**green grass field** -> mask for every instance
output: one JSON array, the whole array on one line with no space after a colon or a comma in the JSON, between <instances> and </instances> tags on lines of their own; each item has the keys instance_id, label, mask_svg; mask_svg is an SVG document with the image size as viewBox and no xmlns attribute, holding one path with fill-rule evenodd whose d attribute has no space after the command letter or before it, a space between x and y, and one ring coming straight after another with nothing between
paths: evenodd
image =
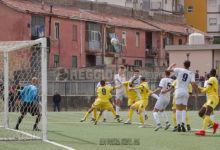
<instances>
[{"instance_id":1,"label":"green grass field","mask_svg":"<svg viewBox=\"0 0 220 150\"><path fill-rule=\"evenodd\" d=\"M102 123L102 117L96 126L90 121L90 117L86 122L80 123L80 119L84 116L85 112L62 112L58 113L48 112L48 139L55 142L65 145L78 150L147 150L184 150L188 149L199 150L205 150L209 149L212 150L219 149L220 145L219 138L220 140L220 128L214 136L212 133L212 129L208 129L207 135L204 137L199 137L194 135L194 132L202 127L202 119L198 118L197 111L190 111L189 113L192 130L191 132L179 133L174 133L171 131L173 126L166 131L162 129L156 132L153 130L155 125L152 114L152 112L148 112L149 118L145 123L148 125L147 128L138 128L139 124L138 116L134 112L133 119L133 124L129 125L124 125L123 123L119 123L115 122L110 111L108 114L108 119L106 123ZM0 141L0 150L58 150L62 149L62 148L40 141L16 141L4 142ZM30 131L31 133L32 126L35 118L29 119L30 115L21 125L21 129L25 128L27 132ZM101 145L100 141L104 140L107 141L107 139L115 139L115 141L119 141L122 143L119 145ZM9 131L6 131L0 128L0 137L15 133L5 133ZM220 112L216 111L215 114L215 121L220 123ZM121 117L124 121L127 120L127 112L121 112ZM11 122L11 127L17 120L15 116L11 115L10 124ZM132 142L136 141L135 145L125 145L130 142L121 142L125 140L132 140ZM172 122L171 112L167 112L170 122ZM160 118L162 124L164 124L162 118ZM37 134L32 132L33 134Z\"/></svg>"}]
</instances>

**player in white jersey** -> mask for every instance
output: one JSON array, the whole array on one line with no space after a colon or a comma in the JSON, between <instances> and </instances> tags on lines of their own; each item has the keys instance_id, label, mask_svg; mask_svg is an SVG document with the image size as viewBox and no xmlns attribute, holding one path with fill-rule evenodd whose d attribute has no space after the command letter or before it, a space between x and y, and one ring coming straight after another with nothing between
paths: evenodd
<instances>
[{"instance_id":1,"label":"player in white jersey","mask_svg":"<svg viewBox=\"0 0 220 150\"><path fill-rule=\"evenodd\" d=\"M198 94L197 87L195 83L195 76L189 69L191 62L187 60L187 61L184 62L184 68L172 68L176 66L176 64L172 64L172 65L168 67L167 71L177 73L177 82L175 96L176 110L177 128L178 132L181 132L181 129L184 133L186 131L185 127L186 117L186 109L188 101L189 93L189 84L191 83L194 89L196 95L195 96L196 100L198 96ZM181 121L181 114L182 116L182 125L180 125Z\"/></svg>"},{"instance_id":2,"label":"player in white jersey","mask_svg":"<svg viewBox=\"0 0 220 150\"><path fill-rule=\"evenodd\" d=\"M126 97L126 91L124 87L123 87L119 89L116 89L116 118L114 119L118 119L120 116L119 112L120 108L120 101L124 98L122 97ZM119 70L118 75L117 73L114 77L115 86L119 86L123 84L123 82L127 81L126 80L126 77L124 73L125 70L123 66L121 66Z\"/></svg>"},{"instance_id":3,"label":"player in white jersey","mask_svg":"<svg viewBox=\"0 0 220 150\"><path fill-rule=\"evenodd\" d=\"M160 92L159 97L159 98L156 103L154 108L153 113L154 118L157 125L155 129L154 130L154 131L158 131L162 127L160 123L158 112L160 111L161 114L165 121L166 125L165 130L167 130L170 126L170 122L169 124L168 118L165 112L164 111L168 104L169 104L170 100L170 92L164 93L164 94L161 92L159 91L163 91L170 88L172 85L173 80L170 77L170 72L166 71L165 72L165 78L161 79L159 86L153 93L155 93Z\"/></svg>"}]
</instances>

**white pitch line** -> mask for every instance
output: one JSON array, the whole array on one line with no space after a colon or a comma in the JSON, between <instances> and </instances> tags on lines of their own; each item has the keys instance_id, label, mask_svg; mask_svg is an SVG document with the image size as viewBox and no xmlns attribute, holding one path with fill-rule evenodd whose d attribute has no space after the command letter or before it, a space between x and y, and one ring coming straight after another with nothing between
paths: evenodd
<instances>
[{"instance_id":1,"label":"white pitch line","mask_svg":"<svg viewBox=\"0 0 220 150\"><path fill-rule=\"evenodd\" d=\"M69 147L55 142L48 140L43 140L44 142L55 145L56 146L63 148L67 150L76 150L74 149ZM43 139L37 136L35 136L26 132L21 131L13 129L7 128L5 128L5 129L13 131L24 134L25 135L33 138L38 140ZM1 125L0 127L2 127Z\"/></svg>"},{"instance_id":2,"label":"white pitch line","mask_svg":"<svg viewBox=\"0 0 220 150\"><path fill-rule=\"evenodd\" d=\"M52 144L56 146L61 147L67 150L76 150L72 148L58 143L52 141L46 140L43 141L51 144Z\"/></svg>"}]
</instances>

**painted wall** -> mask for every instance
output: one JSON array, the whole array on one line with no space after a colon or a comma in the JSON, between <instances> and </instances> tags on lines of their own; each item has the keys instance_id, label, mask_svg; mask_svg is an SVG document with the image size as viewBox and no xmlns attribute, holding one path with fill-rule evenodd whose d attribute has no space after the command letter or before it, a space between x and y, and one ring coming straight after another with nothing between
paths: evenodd
<instances>
[{"instance_id":1,"label":"painted wall","mask_svg":"<svg viewBox=\"0 0 220 150\"><path fill-rule=\"evenodd\" d=\"M144 66L145 62L144 63L145 53L146 44L145 41L145 31L136 29L120 28L116 27L116 32L119 37L120 43L122 42L122 31L126 31L126 46L122 47L124 48L124 52L121 55L123 58L120 58L119 61L120 63L122 59L125 58L129 60L125 62L129 64L130 65L134 65L134 61L132 60L139 60L143 59L142 62L142 66ZM136 33L139 32L139 47L136 47Z\"/></svg>"},{"instance_id":2,"label":"painted wall","mask_svg":"<svg viewBox=\"0 0 220 150\"><path fill-rule=\"evenodd\" d=\"M175 63L177 64L177 67L183 67L183 62L188 59L187 58L186 54L189 53L190 53L189 60L191 61L191 65L190 70L191 70L195 73L196 70L198 70L200 71L200 75L204 75L204 72L209 72L212 67L212 51L210 50L202 50L194 51L196 50L191 51L187 50L183 51L182 50L180 51L169 51L170 64ZM219 57L220 57L220 52L219 55L218 53Z\"/></svg>"},{"instance_id":3,"label":"painted wall","mask_svg":"<svg viewBox=\"0 0 220 150\"><path fill-rule=\"evenodd\" d=\"M186 23L189 25L191 25L196 28L204 32L208 31L207 30L207 5L206 0L185 0L184 8L186 20ZM193 6L193 12L188 12L187 10L188 6Z\"/></svg>"},{"instance_id":4,"label":"painted wall","mask_svg":"<svg viewBox=\"0 0 220 150\"><path fill-rule=\"evenodd\" d=\"M32 28L28 28L28 23L29 25L31 21L31 17L29 15L12 10L11 8L5 7L5 5L1 4L0 5L0 21L1 19L0 27L1 31L0 36L0 41L7 41L26 40L30 40L30 29ZM2 22L3 20L4 22L4 23Z\"/></svg>"},{"instance_id":5,"label":"painted wall","mask_svg":"<svg viewBox=\"0 0 220 150\"><path fill-rule=\"evenodd\" d=\"M60 61L59 66L70 68L72 67L72 56L77 56L77 67L85 67L85 22L82 22L82 52L80 56L80 52L81 47L80 40L80 21L75 20L71 20L59 18L52 17L51 30L51 34L52 40L51 44L50 63L50 67L53 67L54 65L54 55L59 55ZM60 39L58 40L55 39L55 22L59 22L60 28ZM77 27L77 41L73 41L72 39L73 35L73 25L76 25ZM46 23L46 30L49 31L49 27L48 22L49 18L47 16ZM46 34L49 35L49 33Z\"/></svg>"}]
</instances>

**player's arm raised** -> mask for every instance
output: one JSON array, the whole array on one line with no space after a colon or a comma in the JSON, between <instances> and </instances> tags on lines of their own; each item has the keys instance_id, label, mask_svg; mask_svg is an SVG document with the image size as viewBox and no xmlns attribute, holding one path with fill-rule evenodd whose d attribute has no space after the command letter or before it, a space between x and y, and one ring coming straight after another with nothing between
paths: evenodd
<instances>
[{"instance_id":1,"label":"player's arm raised","mask_svg":"<svg viewBox=\"0 0 220 150\"><path fill-rule=\"evenodd\" d=\"M174 63L170 65L167 69L167 71L172 72L173 72L173 67L177 66L176 65L176 63Z\"/></svg>"}]
</instances>

